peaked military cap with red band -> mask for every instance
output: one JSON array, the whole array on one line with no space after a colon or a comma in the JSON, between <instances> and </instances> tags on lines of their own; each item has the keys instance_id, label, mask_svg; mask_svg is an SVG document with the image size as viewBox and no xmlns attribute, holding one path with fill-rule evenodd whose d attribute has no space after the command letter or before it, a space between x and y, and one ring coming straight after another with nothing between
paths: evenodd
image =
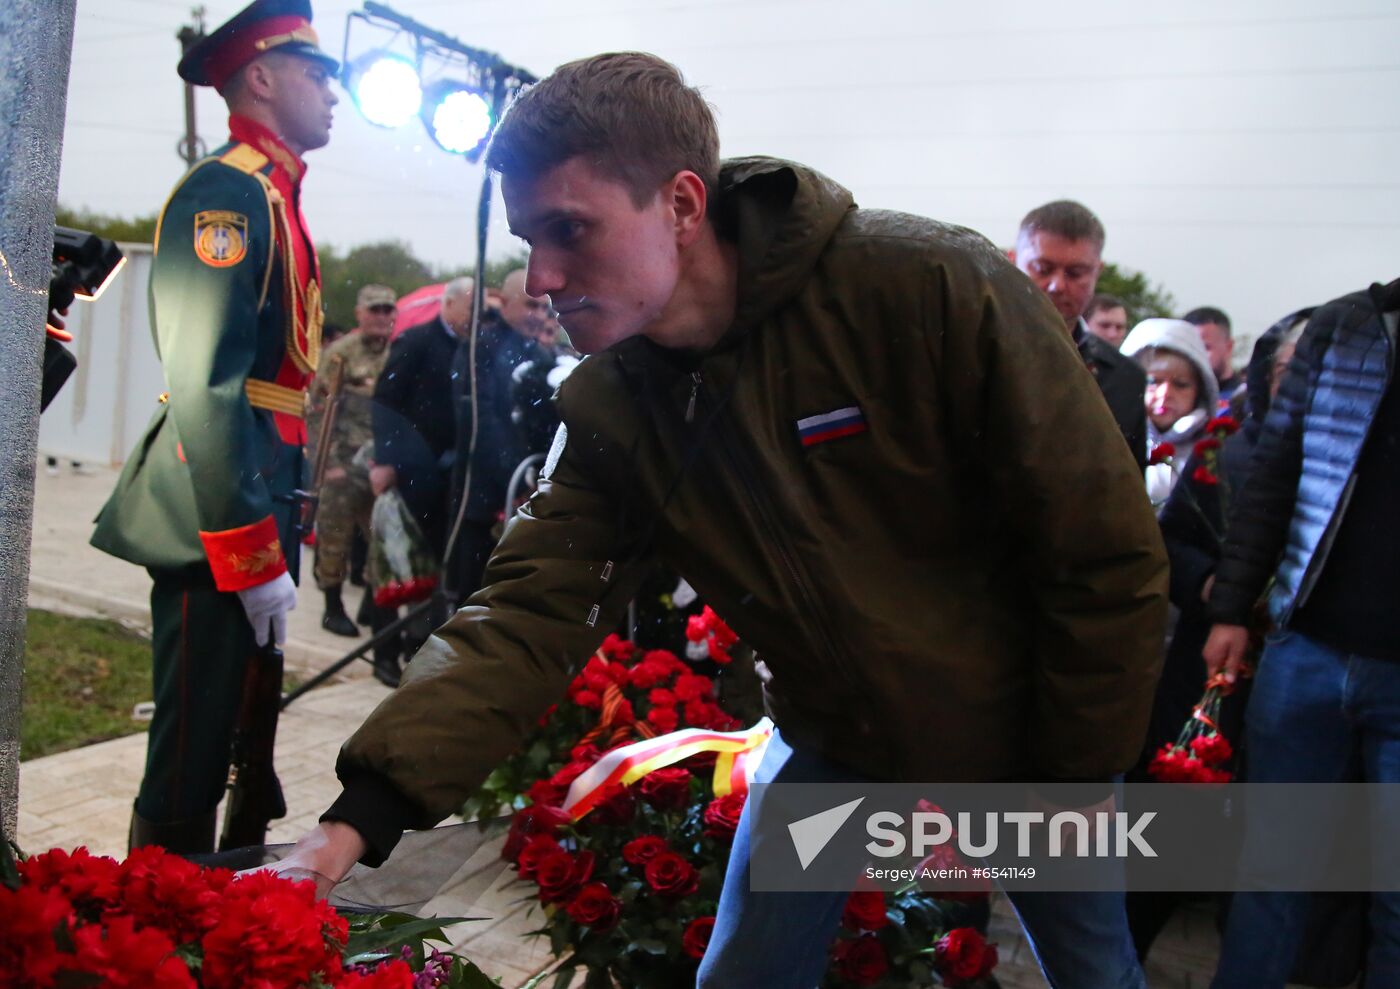
<instances>
[{"instance_id":1,"label":"peaked military cap with red band","mask_svg":"<svg viewBox=\"0 0 1400 989\"><path fill-rule=\"evenodd\" d=\"M319 48L319 40L311 24L312 12L309 0L256 0L251 4L190 49L180 61L178 71L181 78L194 85L205 85L220 89L236 71L266 52L275 51L298 55L321 61L333 75L338 71L338 62Z\"/></svg>"}]
</instances>

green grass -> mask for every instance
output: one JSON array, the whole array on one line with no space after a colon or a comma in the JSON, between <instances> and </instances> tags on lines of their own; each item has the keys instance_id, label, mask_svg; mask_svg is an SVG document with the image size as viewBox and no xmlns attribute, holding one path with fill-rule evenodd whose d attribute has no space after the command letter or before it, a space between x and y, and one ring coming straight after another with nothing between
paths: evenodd
<instances>
[{"instance_id":1,"label":"green grass","mask_svg":"<svg viewBox=\"0 0 1400 989\"><path fill-rule=\"evenodd\" d=\"M27 620L23 702L21 714L21 758L26 760L145 730L147 724L130 718L134 705L152 697L150 641L110 621L71 617L30 609Z\"/></svg>"}]
</instances>

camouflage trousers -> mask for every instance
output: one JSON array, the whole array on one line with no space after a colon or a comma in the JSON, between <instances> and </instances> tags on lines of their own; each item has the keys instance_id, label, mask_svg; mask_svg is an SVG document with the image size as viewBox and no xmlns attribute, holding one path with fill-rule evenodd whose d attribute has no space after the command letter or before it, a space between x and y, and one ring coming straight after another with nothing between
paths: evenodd
<instances>
[{"instance_id":1,"label":"camouflage trousers","mask_svg":"<svg viewBox=\"0 0 1400 989\"><path fill-rule=\"evenodd\" d=\"M355 528L359 528L366 539L370 539L372 506L374 501L367 473L353 466L345 466L345 477L323 480L315 525L316 536L314 574L318 588L325 590L340 587L347 577L350 550Z\"/></svg>"}]
</instances>

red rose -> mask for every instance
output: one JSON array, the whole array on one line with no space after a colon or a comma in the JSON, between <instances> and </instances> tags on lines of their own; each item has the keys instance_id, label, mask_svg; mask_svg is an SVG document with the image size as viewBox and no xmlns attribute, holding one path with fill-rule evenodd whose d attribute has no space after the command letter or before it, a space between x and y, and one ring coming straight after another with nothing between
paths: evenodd
<instances>
[{"instance_id":1,"label":"red rose","mask_svg":"<svg viewBox=\"0 0 1400 989\"><path fill-rule=\"evenodd\" d=\"M711 801L703 813L704 831L706 836L727 842L733 840L746 800L746 794L732 793Z\"/></svg>"},{"instance_id":2,"label":"red rose","mask_svg":"<svg viewBox=\"0 0 1400 989\"><path fill-rule=\"evenodd\" d=\"M566 901L584 884L591 878L594 866L594 854L590 851L582 851L575 855L562 850L544 857L536 867L534 878L540 889L540 900L545 903L554 903Z\"/></svg>"},{"instance_id":3,"label":"red rose","mask_svg":"<svg viewBox=\"0 0 1400 989\"><path fill-rule=\"evenodd\" d=\"M1206 465L1202 464L1197 466L1192 475L1193 480L1199 484L1210 486L1218 485L1219 479Z\"/></svg>"},{"instance_id":4,"label":"red rose","mask_svg":"<svg viewBox=\"0 0 1400 989\"><path fill-rule=\"evenodd\" d=\"M679 810L687 806L690 801L690 785L692 777L688 770L678 767L669 767L652 771L639 782L638 789L643 799L658 810L664 811Z\"/></svg>"},{"instance_id":5,"label":"red rose","mask_svg":"<svg viewBox=\"0 0 1400 989\"><path fill-rule=\"evenodd\" d=\"M1176 451L1174 445L1168 442L1163 442L1154 447L1151 452L1148 461L1149 465L1154 465L1164 463L1170 461L1175 455Z\"/></svg>"},{"instance_id":6,"label":"red rose","mask_svg":"<svg viewBox=\"0 0 1400 989\"><path fill-rule=\"evenodd\" d=\"M528 788L525 794L533 804L542 804L554 806L561 806L567 794L567 787L559 786L547 780L538 780Z\"/></svg>"},{"instance_id":7,"label":"red rose","mask_svg":"<svg viewBox=\"0 0 1400 989\"><path fill-rule=\"evenodd\" d=\"M546 835L535 835L526 841L516 860L517 869L522 877L533 878L540 864L547 858L564 850L555 839Z\"/></svg>"},{"instance_id":8,"label":"red rose","mask_svg":"<svg viewBox=\"0 0 1400 989\"><path fill-rule=\"evenodd\" d=\"M651 835L644 835L626 843L623 847L622 854L625 861L629 864L635 866L641 866L647 864L659 854L668 850L668 844L662 837Z\"/></svg>"},{"instance_id":9,"label":"red rose","mask_svg":"<svg viewBox=\"0 0 1400 989\"><path fill-rule=\"evenodd\" d=\"M998 962L996 947L987 943L981 934L973 928L963 927L949 932L935 943L934 967L948 986L957 986L987 976Z\"/></svg>"},{"instance_id":10,"label":"red rose","mask_svg":"<svg viewBox=\"0 0 1400 989\"><path fill-rule=\"evenodd\" d=\"M712 751L698 753L682 761L679 765L683 766L697 776L703 779L708 779L712 777L719 753Z\"/></svg>"},{"instance_id":11,"label":"red rose","mask_svg":"<svg viewBox=\"0 0 1400 989\"><path fill-rule=\"evenodd\" d=\"M874 934L867 934L858 938L839 941L833 952L833 958L837 972L843 978L859 986L870 986L878 982L888 971L888 958L884 948Z\"/></svg>"},{"instance_id":12,"label":"red rose","mask_svg":"<svg viewBox=\"0 0 1400 989\"><path fill-rule=\"evenodd\" d=\"M851 931L875 931L887 926L889 922L883 893L877 890L853 892L847 900L842 917L842 925Z\"/></svg>"},{"instance_id":13,"label":"red rose","mask_svg":"<svg viewBox=\"0 0 1400 989\"><path fill-rule=\"evenodd\" d=\"M679 723L679 718L675 709L667 707L654 707L647 713L646 722L651 725L659 732L663 734L675 731Z\"/></svg>"},{"instance_id":14,"label":"red rose","mask_svg":"<svg viewBox=\"0 0 1400 989\"><path fill-rule=\"evenodd\" d=\"M712 934L716 918L713 915L694 919L687 926L683 934L682 943L682 951L688 956L697 960L703 958Z\"/></svg>"},{"instance_id":15,"label":"red rose","mask_svg":"<svg viewBox=\"0 0 1400 989\"><path fill-rule=\"evenodd\" d=\"M560 828L573 823L571 816L558 807L542 804L532 804L513 815L510 831L502 851L502 858L515 863L531 836L542 834L552 837L558 834Z\"/></svg>"},{"instance_id":16,"label":"red rose","mask_svg":"<svg viewBox=\"0 0 1400 989\"><path fill-rule=\"evenodd\" d=\"M668 850L658 854L647 863L644 870L645 879L653 891L666 898L679 899L693 894L698 887L700 874L688 861L675 852Z\"/></svg>"},{"instance_id":17,"label":"red rose","mask_svg":"<svg viewBox=\"0 0 1400 989\"><path fill-rule=\"evenodd\" d=\"M603 797L595 806L591 814L593 821L598 824L615 826L629 824L635 816L635 796L629 787L619 784L612 784L603 791Z\"/></svg>"},{"instance_id":18,"label":"red rose","mask_svg":"<svg viewBox=\"0 0 1400 989\"><path fill-rule=\"evenodd\" d=\"M1206 433L1230 435L1239 430L1240 424L1235 418L1229 415L1221 415L1210 420L1206 426Z\"/></svg>"},{"instance_id":19,"label":"red rose","mask_svg":"<svg viewBox=\"0 0 1400 989\"><path fill-rule=\"evenodd\" d=\"M569 916L578 923L589 927L598 932L605 932L615 927L621 916L622 902L612 895L607 885L601 882L592 882L583 886L569 903L565 910Z\"/></svg>"},{"instance_id":20,"label":"red rose","mask_svg":"<svg viewBox=\"0 0 1400 989\"><path fill-rule=\"evenodd\" d=\"M570 762L580 762L590 766L598 760L602 753L593 743L583 743L573 747L570 751Z\"/></svg>"}]
</instances>

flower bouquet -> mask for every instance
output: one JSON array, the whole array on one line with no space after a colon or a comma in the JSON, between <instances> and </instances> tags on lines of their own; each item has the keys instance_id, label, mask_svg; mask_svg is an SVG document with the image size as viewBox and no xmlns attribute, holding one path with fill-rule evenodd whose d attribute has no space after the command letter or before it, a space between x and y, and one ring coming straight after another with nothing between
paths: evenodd
<instances>
[{"instance_id":1,"label":"flower bouquet","mask_svg":"<svg viewBox=\"0 0 1400 989\"><path fill-rule=\"evenodd\" d=\"M739 726L716 702L713 679L696 674L671 651L638 649L633 643L611 634L570 684L564 701L550 707L520 751L495 769L461 812L468 819L484 819L518 809L527 802L558 806L572 781L606 750L625 743L689 727L727 732Z\"/></svg>"},{"instance_id":2,"label":"flower bouquet","mask_svg":"<svg viewBox=\"0 0 1400 989\"><path fill-rule=\"evenodd\" d=\"M558 962L555 986L565 986L580 967L586 971L586 987L668 987L693 984L696 968L707 950L729 854L747 795L747 780L772 727L766 722L740 733L689 731L642 741L613 751L581 769L558 805L544 800L559 791L533 790L536 801L516 813L502 853L543 906L546 924L534 933L547 937ZM881 892L855 893L847 903L840 933L832 944L826 986L934 985L973 986L984 980L996 963L996 953L971 926L977 897L938 898L907 890L887 900Z\"/></svg>"},{"instance_id":3,"label":"flower bouquet","mask_svg":"<svg viewBox=\"0 0 1400 989\"><path fill-rule=\"evenodd\" d=\"M1223 699L1233 691L1233 685L1217 674L1208 681L1204 695L1193 711L1175 742L1166 744L1155 754L1148 767L1149 776L1163 782L1205 783L1212 784L1228 782L1234 777L1228 768L1234 753L1229 742L1219 730L1220 709Z\"/></svg>"},{"instance_id":4,"label":"flower bouquet","mask_svg":"<svg viewBox=\"0 0 1400 989\"><path fill-rule=\"evenodd\" d=\"M421 530L398 491L390 489L377 497L372 508L370 558L375 587L373 600L378 607L393 608L425 599L431 595L437 583L437 563Z\"/></svg>"},{"instance_id":5,"label":"flower bouquet","mask_svg":"<svg viewBox=\"0 0 1400 989\"><path fill-rule=\"evenodd\" d=\"M91 855L82 847L70 853L56 849L15 863L7 843L0 843L0 987L34 989L102 986L117 989L333 989L424 989L434 986L485 989L495 984L469 961L425 948L424 940L445 940L440 929L457 918L419 920L399 913L342 917L326 901L316 900L314 884L258 873L236 879L229 870L201 867L153 846L134 850L124 862Z\"/></svg>"}]
</instances>

